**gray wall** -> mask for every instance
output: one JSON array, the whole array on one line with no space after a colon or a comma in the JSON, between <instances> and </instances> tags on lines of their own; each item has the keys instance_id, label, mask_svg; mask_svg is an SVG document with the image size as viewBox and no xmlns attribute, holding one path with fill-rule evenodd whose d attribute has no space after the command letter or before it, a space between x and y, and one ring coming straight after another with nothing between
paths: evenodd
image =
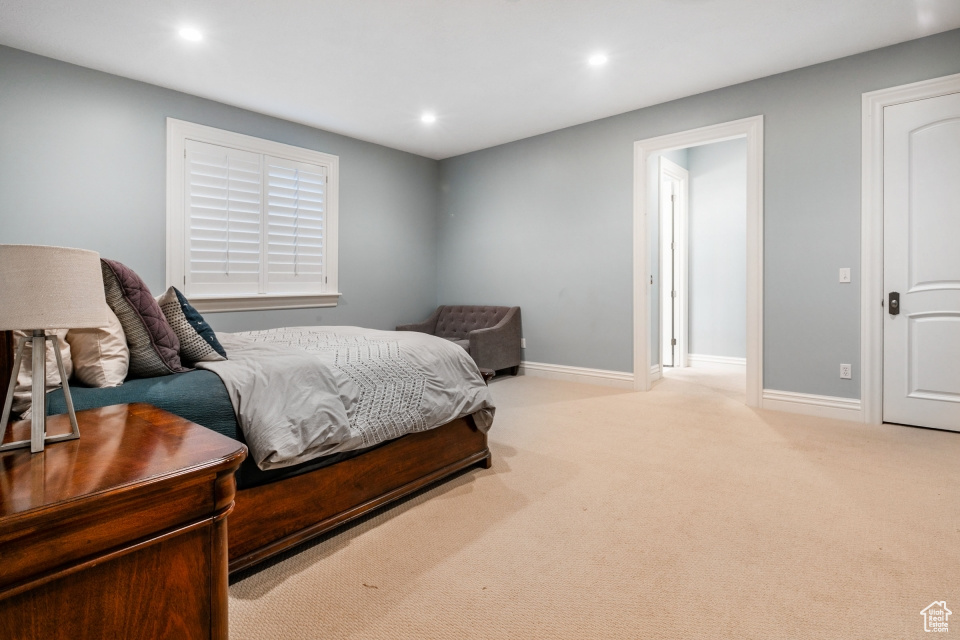
<instances>
[{"instance_id":1,"label":"gray wall","mask_svg":"<svg viewBox=\"0 0 960 640\"><path fill-rule=\"evenodd\" d=\"M338 155L340 159L339 278L342 295L338 308L211 314L207 316L216 329L235 330L314 324L349 324L385 329L424 318L436 305L437 269L438 164L432 160L127 79L0 46L0 242L65 245L92 249L136 269L156 295L165 285L165 117L172 117Z\"/></svg>"},{"instance_id":2,"label":"gray wall","mask_svg":"<svg viewBox=\"0 0 960 640\"><path fill-rule=\"evenodd\" d=\"M689 187L688 248L689 354L742 357L746 355L746 209L747 147L745 138L690 148L688 152Z\"/></svg>"},{"instance_id":3,"label":"gray wall","mask_svg":"<svg viewBox=\"0 0 960 640\"><path fill-rule=\"evenodd\" d=\"M355 324L383 328L423 317L437 303L520 304L523 308L526 360L625 371L632 369L632 142L642 139L759 114L765 115L764 387L854 398L859 394L859 370L851 382L838 379L839 362L859 362L859 224L860 99L863 92L960 72L960 29L903 44L655 106L439 162L0 46L0 242L61 244L91 248L134 267L158 293L163 286L165 117L169 116L336 154L341 158L340 284L344 296L338 308L210 315L215 328L231 330L297 324ZM853 266L853 285L837 285L837 267Z\"/></svg>"},{"instance_id":4,"label":"gray wall","mask_svg":"<svg viewBox=\"0 0 960 640\"><path fill-rule=\"evenodd\" d=\"M859 362L860 105L863 92L960 72L960 29L942 34L678 100L442 161L439 301L521 305L529 361L624 371L632 371L632 143L637 140L761 114L765 116L764 383L765 388L846 397L859 397L859 371L855 368L852 381L838 379L839 362ZM853 266L853 284L837 285L837 269Z\"/></svg>"}]
</instances>

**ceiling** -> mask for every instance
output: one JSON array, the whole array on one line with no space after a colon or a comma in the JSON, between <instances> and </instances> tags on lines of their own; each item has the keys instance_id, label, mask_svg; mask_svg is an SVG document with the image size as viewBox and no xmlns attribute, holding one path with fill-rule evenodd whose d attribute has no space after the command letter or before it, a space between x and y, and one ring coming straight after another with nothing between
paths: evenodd
<instances>
[{"instance_id":1,"label":"ceiling","mask_svg":"<svg viewBox=\"0 0 960 640\"><path fill-rule=\"evenodd\" d=\"M0 0L0 44L112 73L430 157L440 159L725 86L960 27L960 3L955 0L178 0ZM186 25L203 31L204 40L190 43L177 34ZM589 66L587 59L599 51L610 58L602 67ZM423 124L421 114L435 112L436 123Z\"/></svg>"}]
</instances>

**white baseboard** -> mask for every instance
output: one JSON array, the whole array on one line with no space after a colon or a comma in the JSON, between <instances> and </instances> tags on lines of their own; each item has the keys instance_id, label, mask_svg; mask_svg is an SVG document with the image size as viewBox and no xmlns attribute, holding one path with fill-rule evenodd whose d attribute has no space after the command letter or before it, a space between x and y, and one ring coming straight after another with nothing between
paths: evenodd
<instances>
[{"instance_id":1,"label":"white baseboard","mask_svg":"<svg viewBox=\"0 0 960 640\"><path fill-rule=\"evenodd\" d=\"M862 421L861 400L764 389L762 397L761 408L842 420ZM634 377L632 373L525 361L520 364L520 374L534 377L627 389L633 390ZM650 375L658 375L662 372L660 365L652 365ZM712 362L716 364L739 364L736 362Z\"/></svg>"},{"instance_id":2,"label":"white baseboard","mask_svg":"<svg viewBox=\"0 0 960 640\"><path fill-rule=\"evenodd\" d=\"M695 354L687 354L688 365L692 366L704 364L722 364L729 365L746 366L746 357L733 357Z\"/></svg>"},{"instance_id":3,"label":"white baseboard","mask_svg":"<svg viewBox=\"0 0 960 640\"><path fill-rule=\"evenodd\" d=\"M860 399L855 399L763 389L762 408L821 417L862 422L862 409Z\"/></svg>"},{"instance_id":4,"label":"white baseboard","mask_svg":"<svg viewBox=\"0 0 960 640\"><path fill-rule=\"evenodd\" d=\"M658 380L662 377L662 368L660 364L651 365L650 377L651 381Z\"/></svg>"},{"instance_id":5,"label":"white baseboard","mask_svg":"<svg viewBox=\"0 0 960 640\"><path fill-rule=\"evenodd\" d=\"M520 366L521 375L589 384L628 389L633 389L634 377L632 373L616 371L594 369L523 361Z\"/></svg>"}]
</instances>

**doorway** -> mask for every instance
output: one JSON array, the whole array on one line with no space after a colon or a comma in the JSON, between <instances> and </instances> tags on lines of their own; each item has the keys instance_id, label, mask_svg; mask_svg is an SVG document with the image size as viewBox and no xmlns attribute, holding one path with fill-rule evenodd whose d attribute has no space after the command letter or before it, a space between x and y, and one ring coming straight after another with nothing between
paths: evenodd
<instances>
[{"instance_id":1,"label":"doorway","mask_svg":"<svg viewBox=\"0 0 960 640\"><path fill-rule=\"evenodd\" d=\"M659 347L652 355L661 366L660 376L675 377L678 371L687 367L712 368L714 377L729 374L731 384L738 379L743 393L746 347L746 139L740 137L666 152L659 156L659 225L650 232L659 236L658 256L659 270L654 282L655 290L652 314L658 314Z\"/></svg>"},{"instance_id":2,"label":"doorway","mask_svg":"<svg viewBox=\"0 0 960 640\"><path fill-rule=\"evenodd\" d=\"M662 369L659 354L662 344L659 327L662 323L659 311L651 317L651 310L659 307L659 261L652 261L654 248L659 246L659 235L653 236L655 245L650 246L649 216L658 221L658 200L648 203L652 190L658 187L659 179L647 174L656 156L670 151L741 138L746 140L745 291L745 362L746 402L748 406L759 407L762 395L762 255L763 116L757 116L745 119L635 142L634 152L634 389L647 391Z\"/></svg>"},{"instance_id":3,"label":"doorway","mask_svg":"<svg viewBox=\"0 0 960 640\"><path fill-rule=\"evenodd\" d=\"M873 423L886 422L960 431L960 320L960 256L955 247L955 239L960 233L960 219L956 214L960 191L955 175L960 174L960 75L864 94L863 202L862 229L863 246L862 347L864 421Z\"/></svg>"}]
</instances>

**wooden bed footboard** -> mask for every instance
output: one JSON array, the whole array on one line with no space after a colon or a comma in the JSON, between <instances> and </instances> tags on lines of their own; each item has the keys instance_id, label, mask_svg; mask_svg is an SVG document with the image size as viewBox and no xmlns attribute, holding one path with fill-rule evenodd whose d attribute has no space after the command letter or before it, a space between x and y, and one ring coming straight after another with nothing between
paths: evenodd
<instances>
[{"instance_id":1,"label":"wooden bed footboard","mask_svg":"<svg viewBox=\"0 0 960 640\"><path fill-rule=\"evenodd\" d=\"M234 509L228 519L229 569L231 573L244 569L428 485L467 467L479 464L489 469L491 460L486 434L478 430L470 417L458 419L434 429L404 436L361 455L318 470L264 485L237 491Z\"/></svg>"}]
</instances>

